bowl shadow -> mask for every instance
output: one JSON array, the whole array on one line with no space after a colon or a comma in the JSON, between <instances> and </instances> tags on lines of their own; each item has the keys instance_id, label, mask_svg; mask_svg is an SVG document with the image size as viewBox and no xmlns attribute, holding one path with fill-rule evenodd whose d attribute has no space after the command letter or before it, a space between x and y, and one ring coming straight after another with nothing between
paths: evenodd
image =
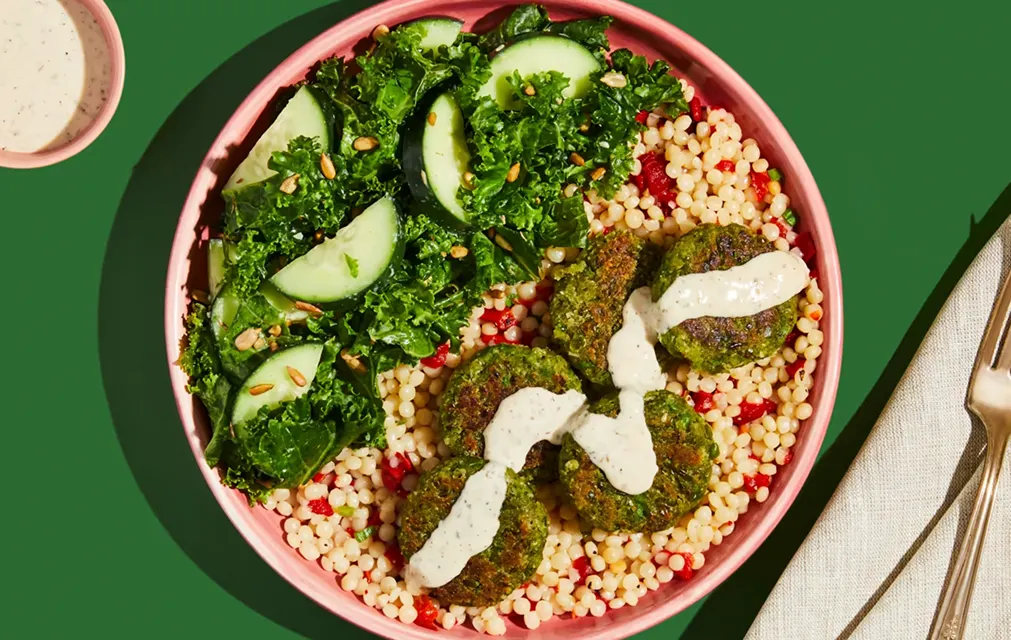
<instances>
[{"instance_id":1,"label":"bowl shadow","mask_svg":"<svg viewBox=\"0 0 1011 640\"><path fill-rule=\"evenodd\" d=\"M239 51L199 84L177 107L162 126L135 167L117 211L104 257L99 296L99 350L103 383L117 438L136 482L159 521L183 552L208 576L231 595L280 626L309 638L339 637L350 639L377 637L324 610L284 581L243 540L207 489L181 427L165 362L164 327L164 292L169 254L179 214L193 178L212 142L240 102L264 76L292 52L326 28L375 3L371 0L344 0L296 17Z\"/></svg>"},{"instance_id":2,"label":"bowl shadow","mask_svg":"<svg viewBox=\"0 0 1011 640\"><path fill-rule=\"evenodd\" d=\"M981 218L971 217L968 237L920 310L874 386L831 447L822 454L790 509L765 542L733 575L710 594L682 635L683 640L710 638L744 638L771 591L828 503L859 451L945 302L972 261L1011 213L1011 184L1009 184ZM838 640L845 640L900 572L906 560L924 541L981 461L980 448L972 444L985 441L982 426L976 423L977 435L961 453L958 468L960 473L951 480L944 504L920 534L908 553L848 625ZM727 607L733 607L736 615L726 616Z\"/></svg>"}]
</instances>

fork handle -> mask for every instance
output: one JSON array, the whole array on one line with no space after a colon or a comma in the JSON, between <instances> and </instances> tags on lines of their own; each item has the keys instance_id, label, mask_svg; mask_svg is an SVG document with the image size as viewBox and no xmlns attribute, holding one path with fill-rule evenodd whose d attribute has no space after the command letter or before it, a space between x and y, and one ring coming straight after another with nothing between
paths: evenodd
<instances>
[{"instance_id":1,"label":"fork handle","mask_svg":"<svg viewBox=\"0 0 1011 640\"><path fill-rule=\"evenodd\" d=\"M1009 439L1005 434L998 443L990 440L979 486L974 504L960 547L938 610L930 640L961 640L963 637L981 552L995 496L998 478Z\"/></svg>"}]
</instances>

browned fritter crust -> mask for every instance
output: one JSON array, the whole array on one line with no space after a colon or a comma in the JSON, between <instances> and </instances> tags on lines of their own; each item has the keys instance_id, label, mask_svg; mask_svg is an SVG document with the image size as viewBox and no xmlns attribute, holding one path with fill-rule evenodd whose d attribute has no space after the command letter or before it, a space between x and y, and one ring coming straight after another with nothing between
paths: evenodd
<instances>
[{"instance_id":1,"label":"browned fritter crust","mask_svg":"<svg viewBox=\"0 0 1011 640\"><path fill-rule=\"evenodd\" d=\"M706 317L687 320L660 336L660 341L671 353L685 358L697 369L710 373L720 373L772 355L781 348L797 320L797 300L792 298L786 302L751 316L734 318ZM724 226L704 223L679 238L664 256L653 285L653 300L658 300L678 276L728 269L745 263L761 254L774 251L773 245L743 226L735 224Z\"/></svg>"},{"instance_id":2,"label":"browned fritter crust","mask_svg":"<svg viewBox=\"0 0 1011 640\"><path fill-rule=\"evenodd\" d=\"M440 400L439 411L439 432L444 442L455 454L482 457L484 453L483 431L491 421L503 400L523 387L542 387L554 393L563 393L568 390L582 391L581 382L563 357L549 350L515 345L494 345L483 350L454 372ZM557 477L557 457L558 447L545 440L533 446L527 456L523 474L539 482L551 481Z\"/></svg>"},{"instance_id":3,"label":"browned fritter crust","mask_svg":"<svg viewBox=\"0 0 1011 640\"><path fill-rule=\"evenodd\" d=\"M553 339L575 368L595 385L610 386L611 380L606 359L609 341L622 324L622 308L632 291L648 284L658 265L658 249L625 229L593 238L575 263L563 269L556 275L557 285L549 306L553 329Z\"/></svg>"},{"instance_id":4,"label":"browned fritter crust","mask_svg":"<svg viewBox=\"0 0 1011 640\"><path fill-rule=\"evenodd\" d=\"M457 577L442 587L433 590L432 595L445 605L482 606L496 605L510 593L533 577L541 561L548 530L548 517L545 508L536 498L530 486L511 470L507 470L507 490L501 513L499 530L489 548L471 558ZM486 465L484 460L467 456L450 459L422 475L416 488L409 494L401 513L401 525L397 541L406 560L417 553L449 512L462 491L467 479Z\"/></svg>"}]
</instances>

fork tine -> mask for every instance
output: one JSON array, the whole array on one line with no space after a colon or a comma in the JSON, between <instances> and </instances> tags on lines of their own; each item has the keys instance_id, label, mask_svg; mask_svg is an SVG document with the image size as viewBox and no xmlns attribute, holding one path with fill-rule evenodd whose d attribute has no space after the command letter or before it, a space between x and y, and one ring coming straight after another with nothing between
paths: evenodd
<instances>
[{"instance_id":1,"label":"fork tine","mask_svg":"<svg viewBox=\"0 0 1011 640\"><path fill-rule=\"evenodd\" d=\"M977 358L977 366L984 365L1007 371L1011 366L1011 337L1005 337L1008 332L1011 318L1011 272L1009 272L1002 285L989 320ZM998 349L1004 337L1003 347L998 355Z\"/></svg>"}]
</instances>

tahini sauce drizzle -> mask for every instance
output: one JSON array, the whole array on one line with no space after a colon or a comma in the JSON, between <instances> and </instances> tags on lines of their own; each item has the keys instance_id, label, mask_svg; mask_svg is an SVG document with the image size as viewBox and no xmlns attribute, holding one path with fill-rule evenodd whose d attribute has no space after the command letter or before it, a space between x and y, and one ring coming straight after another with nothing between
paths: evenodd
<instances>
[{"instance_id":1,"label":"tahini sauce drizzle","mask_svg":"<svg viewBox=\"0 0 1011 640\"><path fill-rule=\"evenodd\" d=\"M772 251L760 255L741 265L725 270L685 275L676 279L660 298L657 305L657 332L661 335L686 320L709 316L718 317L743 317L753 315L787 301L806 286L809 279L809 270L804 261L793 253L781 251Z\"/></svg>"},{"instance_id":2,"label":"tahini sauce drizzle","mask_svg":"<svg viewBox=\"0 0 1011 640\"><path fill-rule=\"evenodd\" d=\"M499 515L504 501L507 484L505 466L494 462L488 462L483 468L468 478L460 495L452 507L449 514L438 526L419 551L412 556L405 577L408 584L435 588L445 585L461 572L471 557L480 553L490 546L499 528Z\"/></svg>"},{"instance_id":3,"label":"tahini sauce drizzle","mask_svg":"<svg viewBox=\"0 0 1011 640\"><path fill-rule=\"evenodd\" d=\"M644 394L665 388L666 378L653 351L658 336L685 320L707 316L740 317L755 314L789 300L808 284L809 272L803 260L788 252L772 251L731 269L678 277L655 304L648 286L634 291L623 308L623 325L609 341L607 359L612 379L619 392L620 412L613 418L588 412L584 395L572 390L560 395L535 387L521 389L504 400L484 432L486 466L468 480L452 510L408 564L407 581L412 588L443 586L459 574L471 557L489 548L496 534L506 486L505 469L522 470L529 448L543 439L558 444L569 431L615 488L633 496L648 491L659 469L644 414Z\"/></svg>"},{"instance_id":4,"label":"tahini sauce drizzle","mask_svg":"<svg viewBox=\"0 0 1011 640\"><path fill-rule=\"evenodd\" d=\"M540 387L527 387L517 391L502 401L493 418L483 432L486 459L501 463L517 472L522 470L529 450L538 442L547 440L554 444L561 444L563 435L568 431L575 418L580 415L586 404L586 397L578 391L570 390L562 394L556 394Z\"/></svg>"},{"instance_id":5,"label":"tahini sauce drizzle","mask_svg":"<svg viewBox=\"0 0 1011 640\"><path fill-rule=\"evenodd\" d=\"M27 153L60 146L74 139L93 121L108 98L112 78L111 59L106 40L96 20L88 10L76 0L3 0L0 12L0 150Z\"/></svg>"}]
</instances>

